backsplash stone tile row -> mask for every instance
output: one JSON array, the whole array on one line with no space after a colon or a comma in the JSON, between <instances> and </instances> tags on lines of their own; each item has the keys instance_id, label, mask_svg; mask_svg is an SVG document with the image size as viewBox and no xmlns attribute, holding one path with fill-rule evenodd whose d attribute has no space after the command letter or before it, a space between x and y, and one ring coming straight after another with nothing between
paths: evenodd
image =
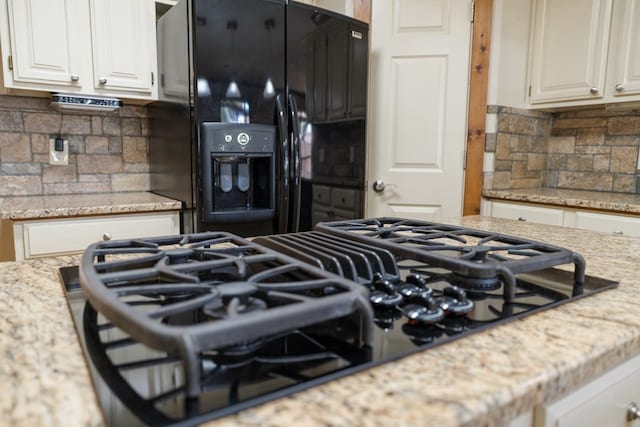
<instances>
[{"instance_id":1,"label":"backsplash stone tile row","mask_svg":"<svg viewBox=\"0 0 640 427\"><path fill-rule=\"evenodd\" d=\"M63 112L50 108L50 99L12 96L0 96L0 196L113 192L126 191L145 191L149 190L148 129L147 110L145 106L126 105L115 112ZM69 165L49 165L49 139L59 136L69 141Z\"/></svg>"},{"instance_id":2,"label":"backsplash stone tile row","mask_svg":"<svg viewBox=\"0 0 640 427\"><path fill-rule=\"evenodd\" d=\"M639 151L640 147L640 111L612 111L601 109L551 113L497 106L490 106L487 114L496 114L497 128L495 134L488 134L485 146L485 153L494 157L494 169L485 171L484 189L534 188L539 187L631 193L640 193Z\"/></svg>"}]
</instances>

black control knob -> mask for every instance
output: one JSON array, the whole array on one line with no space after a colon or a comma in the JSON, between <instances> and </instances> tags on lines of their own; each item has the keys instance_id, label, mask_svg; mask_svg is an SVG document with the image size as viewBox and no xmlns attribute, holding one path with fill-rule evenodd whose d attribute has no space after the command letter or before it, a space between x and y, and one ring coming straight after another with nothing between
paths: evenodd
<instances>
[{"instance_id":1,"label":"black control knob","mask_svg":"<svg viewBox=\"0 0 640 427\"><path fill-rule=\"evenodd\" d=\"M474 307L474 302L468 299L464 290L454 286L450 286L443 289L443 294L435 300L437 303L444 312L456 315L463 315L472 311Z\"/></svg>"},{"instance_id":2,"label":"black control knob","mask_svg":"<svg viewBox=\"0 0 640 427\"><path fill-rule=\"evenodd\" d=\"M376 307L383 307L388 308L393 307L402 303L403 299L402 295L398 292L393 284L388 280L384 279L382 275L376 274L374 277L372 285L373 289L370 295L370 302Z\"/></svg>"},{"instance_id":3,"label":"black control knob","mask_svg":"<svg viewBox=\"0 0 640 427\"><path fill-rule=\"evenodd\" d=\"M428 324L432 324L441 320L445 317L445 313L438 304L432 297L420 298L419 304L418 302L406 305L402 309L402 311L409 320L417 323Z\"/></svg>"}]
</instances>

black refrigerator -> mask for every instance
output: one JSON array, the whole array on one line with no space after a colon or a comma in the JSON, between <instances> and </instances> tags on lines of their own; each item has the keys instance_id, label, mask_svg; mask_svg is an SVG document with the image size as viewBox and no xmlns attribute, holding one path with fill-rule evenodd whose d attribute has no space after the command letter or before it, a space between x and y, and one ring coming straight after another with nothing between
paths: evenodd
<instances>
[{"instance_id":1,"label":"black refrigerator","mask_svg":"<svg viewBox=\"0 0 640 427\"><path fill-rule=\"evenodd\" d=\"M283 0L182 0L158 20L159 100L149 105L149 147L151 191L183 202L182 233L223 230L246 236L311 230L316 222L363 217L365 189L365 146L368 56L368 24L306 4Z\"/></svg>"}]
</instances>

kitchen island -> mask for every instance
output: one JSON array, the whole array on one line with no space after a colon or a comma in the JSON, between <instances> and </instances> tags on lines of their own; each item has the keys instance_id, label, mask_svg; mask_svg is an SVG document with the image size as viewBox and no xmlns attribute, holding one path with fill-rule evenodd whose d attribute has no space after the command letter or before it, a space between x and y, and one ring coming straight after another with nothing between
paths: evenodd
<instances>
[{"instance_id":1,"label":"kitchen island","mask_svg":"<svg viewBox=\"0 0 640 427\"><path fill-rule=\"evenodd\" d=\"M496 327L435 348L307 390L208 424L241 426L322 425L431 425L437 426L478 425L502 425L540 404L562 396L640 353L640 318L637 314L637 299L640 294L637 272L640 250L640 239L560 227L481 217L468 217L442 222L521 236L566 247L582 254L587 262L587 274L620 281L619 287ZM0 377L3 393L1 412L3 422L12 425L101 425L102 419L57 274L57 267L77 263L78 257L66 256L0 264L0 319L2 362Z\"/></svg>"}]
</instances>

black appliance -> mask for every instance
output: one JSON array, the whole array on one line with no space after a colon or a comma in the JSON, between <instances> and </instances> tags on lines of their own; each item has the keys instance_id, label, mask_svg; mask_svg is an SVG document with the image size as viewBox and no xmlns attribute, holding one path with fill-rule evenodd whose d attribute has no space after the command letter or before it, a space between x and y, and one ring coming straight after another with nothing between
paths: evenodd
<instances>
[{"instance_id":1,"label":"black appliance","mask_svg":"<svg viewBox=\"0 0 640 427\"><path fill-rule=\"evenodd\" d=\"M567 249L518 237L450 225L394 218L380 218L320 223L315 231L266 236L249 241L224 231L143 239L99 242L86 249L80 267L64 267L61 272L78 332L84 347L108 425L171 425L195 425L353 372L436 346L490 327L616 286L616 282L586 275L583 257ZM572 271L555 267L573 264Z\"/></svg>"},{"instance_id":2,"label":"black appliance","mask_svg":"<svg viewBox=\"0 0 640 427\"><path fill-rule=\"evenodd\" d=\"M158 20L159 101L149 105L151 191L183 202L182 231L186 233L214 230L223 230L246 236L310 230L319 221L363 217L365 185L365 143L368 52L368 27L366 23L301 3L284 0L182 0Z\"/></svg>"}]
</instances>

